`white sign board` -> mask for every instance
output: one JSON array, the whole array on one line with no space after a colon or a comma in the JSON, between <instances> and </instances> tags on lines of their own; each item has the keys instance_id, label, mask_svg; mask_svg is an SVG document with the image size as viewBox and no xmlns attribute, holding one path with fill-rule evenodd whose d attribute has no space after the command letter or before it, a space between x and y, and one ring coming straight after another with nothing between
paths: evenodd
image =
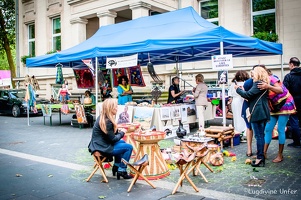
<instances>
[{"instance_id":1,"label":"white sign board","mask_svg":"<svg viewBox=\"0 0 301 200\"><path fill-rule=\"evenodd\" d=\"M125 68L130 67L137 66L138 62L138 54L133 54L135 55L120 57L107 57L106 62L106 68L108 69Z\"/></svg>"},{"instance_id":2,"label":"white sign board","mask_svg":"<svg viewBox=\"0 0 301 200\"><path fill-rule=\"evenodd\" d=\"M232 54L227 54L229 55L220 55L212 56L212 68L217 70L221 70L226 69L233 68L233 65Z\"/></svg>"}]
</instances>

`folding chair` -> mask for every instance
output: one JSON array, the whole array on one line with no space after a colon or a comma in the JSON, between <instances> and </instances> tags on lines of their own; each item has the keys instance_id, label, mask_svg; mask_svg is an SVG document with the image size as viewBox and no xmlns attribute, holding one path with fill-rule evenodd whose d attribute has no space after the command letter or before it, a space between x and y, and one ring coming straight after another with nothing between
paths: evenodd
<instances>
[{"instance_id":1,"label":"folding chair","mask_svg":"<svg viewBox=\"0 0 301 200\"><path fill-rule=\"evenodd\" d=\"M113 157L106 157L102 155L101 154L100 152L96 151L93 154L93 155L95 163L93 169L94 167L94 169L90 175L87 179L86 181L88 182L96 172L99 169L102 176L104 180L100 181L103 182L108 183L108 180L105 173L103 165L104 162L109 162L113 161Z\"/></svg>"},{"instance_id":2,"label":"folding chair","mask_svg":"<svg viewBox=\"0 0 301 200\"><path fill-rule=\"evenodd\" d=\"M144 169L149 163L148 159L148 155L146 153L141 159L132 164L131 164L122 158L122 162L128 166L134 173L135 171L135 175L127 191L128 192L130 192L133 186L136 182L139 177L141 177L143 179L151 186L155 189L156 188L142 173ZM138 171L137 169L133 166L138 166Z\"/></svg>"},{"instance_id":3,"label":"folding chair","mask_svg":"<svg viewBox=\"0 0 301 200\"><path fill-rule=\"evenodd\" d=\"M50 126L52 126L52 111L51 104L43 104L42 103L41 108L43 114L44 122L44 126L45 124L45 118L48 117L49 117L50 121Z\"/></svg>"}]
</instances>

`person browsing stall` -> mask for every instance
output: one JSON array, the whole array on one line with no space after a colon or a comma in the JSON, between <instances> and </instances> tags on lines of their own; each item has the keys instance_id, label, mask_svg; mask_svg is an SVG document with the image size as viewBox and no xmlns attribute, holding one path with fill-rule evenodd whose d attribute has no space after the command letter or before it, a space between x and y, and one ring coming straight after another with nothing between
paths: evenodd
<instances>
[{"instance_id":1,"label":"person browsing stall","mask_svg":"<svg viewBox=\"0 0 301 200\"><path fill-rule=\"evenodd\" d=\"M195 103L197 111L197 115L199 120L199 129L200 131L204 131L204 112L208 103L207 98L208 87L207 86L204 82L204 76L201 74L199 74L195 76L195 80L197 85L193 90L192 92L195 99Z\"/></svg>"},{"instance_id":2,"label":"person browsing stall","mask_svg":"<svg viewBox=\"0 0 301 200\"><path fill-rule=\"evenodd\" d=\"M129 80L127 76L120 76L118 79L118 84L119 84L117 88L118 96L118 104L120 105L124 105L128 102L131 102L132 100L132 96L133 92L132 88L129 83Z\"/></svg>"},{"instance_id":3,"label":"person browsing stall","mask_svg":"<svg viewBox=\"0 0 301 200\"><path fill-rule=\"evenodd\" d=\"M257 156L255 161L253 161L251 165L254 167L265 167L264 146L264 134L266 124L270 119L270 112L268 102L268 94L267 90L260 90L257 86L259 82L264 82L269 84L270 80L269 81L269 76L266 70L261 67L255 67L252 71L253 86L250 90L244 91L241 86L235 85L236 92L241 96L246 99L247 99L249 103L249 107L251 115L250 121L251 123L252 129L255 135L257 146Z\"/></svg>"},{"instance_id":4,"label":"person browsing stall","mask_svg":"<svg viewBox=\"0 0 301 200\"><path fill-rule=\"evenodd\" d=\"M89 152L92 154L97 151L101 153L102 155L107 156L115 156L114 165L112 169L113 175L114 177L117 171L117 177L118 181L122 176L124 179L128 179L132 178L126 171L127 166L121 161L122 158L129 162L132 153L133 147L132 145L127 143L121 139L125 136L126 129L117 129L117 124L115 118L118 109L117 100L115 99L111 98L105 100L102 105L102 110L93 127L92 135L91 140L88 146Z\"/></svg>"},{"instance_id":5,"label":"person browsing stall","mask_svg":"<svg viewBox=\"0 0 301 200\"><path fill-rule=\"evenodd\" d=\"M172 78L172 84L169 88L168 99L167 103L177 103L177 102L180 98L180 96L186 91L180 91L179 84L179 77L176 77Z\"/></svg>"}]
</instances>

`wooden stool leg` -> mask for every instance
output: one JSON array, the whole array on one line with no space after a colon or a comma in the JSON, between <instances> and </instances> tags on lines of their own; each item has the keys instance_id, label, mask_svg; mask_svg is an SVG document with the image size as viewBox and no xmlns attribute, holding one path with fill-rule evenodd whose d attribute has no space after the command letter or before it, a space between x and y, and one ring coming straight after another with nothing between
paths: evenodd
<instances>
[{"instance_id":1,"label":"wooden stool leg","mask_svg":"<svg viewBox=\"0 0 301 200\"><path fill-rule=\"evenodd\" d=\"M136 182L138 180L139 176L144 179L147 183L155 189L156 187L142 174L143 170L146 166L143 165L139 166L138 170L133 166L129 164L128 163L129 168L133 171L135 172L135 176L128 189L127 192L130 192L133 186Z\"/></svg>"},{"instance_id":2,"label":"wooden stool leg","mask_svg":"<svg viewBox=\"0 0 301 200\"><path fill-rule=\"evenodd\" d=\"M184 180L186 172L188 169L191 163L192 162L190 162L186 164L185 169L181 172L183 173L179 176L181 177L179 178L177 183L173 191L172 190L172 194L175 194L182 181Z\"/></svg>"},{"instance_id":3,"label":"wooden stool leg","mask_svg":"<svg viewBox=\"0 0 301 200\"><path fill-rule=\"evenodd\" d=\"M98 169L98 166L97 166L90 175L87 179L86 182L90 182L89 181Z\"/></svg>"},{"instance_id":4,"label":"wooden stool leg","mask_svg":"<svg viewBox=\"0 0 301 200\"><path fill-rule=\"evenodd\" d=\"M205 165L209 170L210 171L213 173L214 172L212 168L205 162L204 163L202 159L201 163Z\"/></svg>"}]
</instances>

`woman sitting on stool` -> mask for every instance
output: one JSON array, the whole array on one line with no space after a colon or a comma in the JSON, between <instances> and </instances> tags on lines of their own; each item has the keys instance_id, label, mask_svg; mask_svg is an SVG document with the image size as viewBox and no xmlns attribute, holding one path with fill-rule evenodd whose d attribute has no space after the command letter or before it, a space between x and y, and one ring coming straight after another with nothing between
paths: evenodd
<instances>
[{"instance_id":1,"label":"woman sitting on stool","mask_svg":"<svg viewBox=\"0 0 301 200\"><path fill-rule=\"evenodd\" d=\"M124 179L128 179L132 178L126 171L127 166L122 162L121 163L121 158L126 159L124 160L129 161L132 153L133 147L131 144L125 143L125 141L120 139L125 135L126 129L121 129L117 130L117 126L115 118L118 108L116 99L111 98L105 100L102 105L102 110L100 115L97 119L94 125L93 129L92 136L89 146L88 145L89 150L92 154L96 151L98 151L104 156L115 156L115 161L114 165L112 169L113 177L117 171L117 179L119 180L121 175Z\"/></svg>"}]
</instances>

